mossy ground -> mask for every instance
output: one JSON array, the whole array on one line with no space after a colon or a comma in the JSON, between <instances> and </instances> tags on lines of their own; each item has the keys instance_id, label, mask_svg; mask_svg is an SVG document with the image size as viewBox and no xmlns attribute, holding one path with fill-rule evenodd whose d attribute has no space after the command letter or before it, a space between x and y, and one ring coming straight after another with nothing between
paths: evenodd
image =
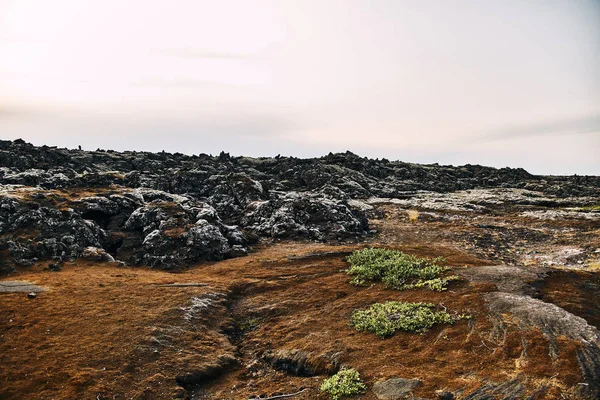
<instances>
[{"instance_id":1,"label":"mossy ground","mask_svg":"<svg viewBox=\"0 0 600 400\"><path fill-rule=\"evenodd\" d=\"M346 271L351 277L351 284L364 286L372 282L382 281L389 288L401 290L425 287L437 291L447 290L448 282L459 279L455 276L441 276L451 268L442 265L444 259L440 257L431 259L406 254L400 251L378 248L368 248L355 251L346 258L351 267Z\"/></svg>"},{"instance_id":2,"label":"mossy ground","mask_svg":"<svg viewBox=\"0 0 600 400\"><path fill-rule=\"evenodd\" d=\"M457 320L469 318L467 315L461 315L451 314L444 310L438 310L434 304L430 303L418 303L392 301L384 303L378 303L371 305L367 310L356 310L352 316L351 325L359 331L366 331L371 332L382 338L391 336L398 330L417 333L422 333L428 330L435 324L454 324Z\"/></svg>"}]
</instances>

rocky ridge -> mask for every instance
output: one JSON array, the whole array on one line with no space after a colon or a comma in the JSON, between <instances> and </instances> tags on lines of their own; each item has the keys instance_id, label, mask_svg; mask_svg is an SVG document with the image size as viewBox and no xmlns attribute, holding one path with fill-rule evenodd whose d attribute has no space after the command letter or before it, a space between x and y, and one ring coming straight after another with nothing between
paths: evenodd
<instances>
[{"instance_id":1,"label":"rocky ridge","mask_svg":"<svg viewBox=\"0 0 600 400\"><path fill-rule=\"evenodd\" d=\"M0 250L10 261L0 268L10 271L12 263L27 265L41 259L66 260L84 256L84 251L90 247L104 250L107 256L121 261L170 269L208 260L217 260L244 255L248 252L248 246L261 238L302 238L320 241L357 239L369 232L367 213L370 207L364 200L390 199L410 205L419 204L448 207L449 192L486 188L521 190L521 198L512 200L548 205L591 205L600 195L600 178L587 176L557 177L534 176L521 169L504 168L500 169L471 165L460 166L422 165L364 158L349 152L310 159L288 157L262 158L233 157L224 152L217 156L106 150L84 151L32 145L21 140L0 141ZM479 202L491 201L485 197L470 202L460 198L458 207L480 208Z\"/></svg>"}]
</instances>

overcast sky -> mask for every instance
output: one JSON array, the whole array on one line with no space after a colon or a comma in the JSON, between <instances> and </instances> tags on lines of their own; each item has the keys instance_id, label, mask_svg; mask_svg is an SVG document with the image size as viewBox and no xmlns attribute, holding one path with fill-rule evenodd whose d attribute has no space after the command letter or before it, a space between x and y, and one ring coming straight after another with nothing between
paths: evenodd
<instances>
[{"instance_id":1,"label":"overcast sky","mask_svg":"<svg viewBox=\"0 0 600 400\"><path fill-rule=\"evenodd\" d=\"M0 137L68 147L127 149L217 154L222 149L236 155L271 156L278 154L305 157L350 150L360 155L426 163L457 164L476 163L494 166L521 166L536 174L600 174L600 1L570 0L418 0L344 1L322 0L167 1L141 0L0 0Z\"/></svg>"}]
</instances>

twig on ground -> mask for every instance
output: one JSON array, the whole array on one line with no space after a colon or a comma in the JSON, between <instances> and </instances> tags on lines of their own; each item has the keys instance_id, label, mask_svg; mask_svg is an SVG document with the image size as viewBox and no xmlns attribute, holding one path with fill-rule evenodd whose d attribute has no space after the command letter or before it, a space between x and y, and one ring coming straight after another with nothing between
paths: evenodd
<instances>
[{"instance_id":1,"label":"twig on ground","mask_svg":"<svg viewBox=\"0 0 600 400\"><path fill-rule=\"evenodd\" d=\"M248 400L270 400L282 398L291 397L300 394L305 391L309 389L307 388L305 388L295 393L285 394L279 395L266 398L262 398L258 397L249 398Z\"/></svg>"},{"instance_id":2,"label":"twig on ground","mask_svg":"<svg viewBox=\"0 0 600 400\"><path fill-rule=\"evenodd\" d=\"M491 348L485 344L483 340L481 342L483 346L484 346L490 350L493 351L495 350Z\"/></svg>"}]
</instances>

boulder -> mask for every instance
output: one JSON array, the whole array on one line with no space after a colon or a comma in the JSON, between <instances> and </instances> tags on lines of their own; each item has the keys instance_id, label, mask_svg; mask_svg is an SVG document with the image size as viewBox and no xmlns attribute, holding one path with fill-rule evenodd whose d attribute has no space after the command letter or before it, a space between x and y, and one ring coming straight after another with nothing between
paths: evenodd
<instances>
[{"instance_id":1,"label":"boulder","mask_svg":"<svg viewBox=\"0 0 600 400\"><path fill-rule=\"evenodd\" d=\"M377 398L381 400L399 400L409 398L412 396L412 391L421 385L421 381L417 379L393 378L385 380L381 380L374 383L373 387L373 391Z\"/></svg>"},{"instance_id":2,"label":"boulder","mask_svg":"<svg viewBox=\"0 0 600 400\"><path fill-rule=\"evenodd\" d=\"M84 249L81 255L82 258L95 261L100 261L115 262L114 258L103 249L91 246Z\"/></svg>"}]
</instances>

